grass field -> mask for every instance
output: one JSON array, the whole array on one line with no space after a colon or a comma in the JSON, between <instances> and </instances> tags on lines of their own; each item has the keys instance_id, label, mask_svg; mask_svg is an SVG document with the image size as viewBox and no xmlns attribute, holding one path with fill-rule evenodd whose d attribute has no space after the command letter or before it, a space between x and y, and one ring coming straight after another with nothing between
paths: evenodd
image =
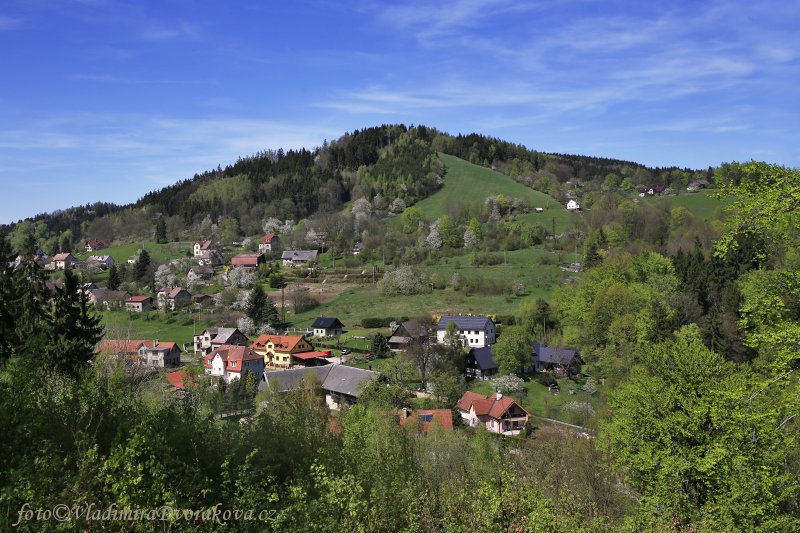
<instances>
[{"instance_id":1,"label":"grass field","mask_svg":"<svg viewBox=\"0 0 800 533\"><path fill-rule=\"evenodd\" d=\"M146 249L152 261L163 261L185 257L187 253L192 247L193 242L174 242L162 244L158 244L153 241L148 241L144 242L122 243L112 245L108 248L93 252L83 252L76 255L80 260L84 260L92 255L109 255L118 263L126 263L129 258L136 257L141 249Z\"/></svg>"},{"instance_id":2,"label":"grass field","mask_svg":"<svg viewBox=\"0 0 800 533\"><path fill-rule=\"evenodd\" d=\"M195 328L193 316L189 314L177 314L171 315L153 311L145 314L130 313L123 311L106 311L101 314L108 338L173 341L181 345L192 342ZM198 333L210 325L198 322L196 328Z\"/></svg>"},{"instance_id":3,"label":"grass field","mask_svg":"<svg viewBox=\"0 0 800 533\"><path fill-rule=\"evenodd\" d=\"M548 298L553 290L567 275L554 264L542 264L543 258L555 263L558 257L541 247L508 252L505 256L507 263L497 265L476 267L470 265L470 258L466 255L447 258L445 263L423 268L426 272L448 284L456 271L464 278L478 277L500 281L509 284L521 279L526 289L523 296L512 296L501 293L487 294L468 294L448 288L421 295L384 295L376 285L353 286L345 290L337 297L304 314L287 316L296 326L303 327L309 326L317 316L336 316L347 326L357 326L364 317L411 317L423 314L469 313L478 314L507 314L515 312L522 299L530 297Z\"/></svg>"},{"instance_id":4,"label":"grass field","mask_svg":"<svg viewBox=\"0 0 800 533\"><path fill-rule=\"evenodd\" d=\"M676 196L670 196L666 197L671 203L673 207L684 206L694 215L698 218L707 222L719 218L722 214L722 210L729 202L723 199L718 199L713 196L714 192L705 190L694 193L687 193ZM660 200L665 197L657 197L653 198L647 198L647 201L652 202Z\"/></svg>"},{"instance_id":5,"label":"grass field","mask_svg":"<svg viewBox=\"0 0 800 533\"><path fill-rule=\"evenodd\" d=\"M446 213L447 204L478 202L482 204L487 196L501 194L517 198L526 198L532 207L541 207L546 210L542 213L528 216L536 224L542 224L549 228L555 217L557 230L561 231L571 223L571 215L563 206L550 196L525 186L500 173L487 168L475 165L453 156L440 154L447 167L443 188L414 206L422 210L429 219L437 218Z\"/></svg>"}]
</instances>

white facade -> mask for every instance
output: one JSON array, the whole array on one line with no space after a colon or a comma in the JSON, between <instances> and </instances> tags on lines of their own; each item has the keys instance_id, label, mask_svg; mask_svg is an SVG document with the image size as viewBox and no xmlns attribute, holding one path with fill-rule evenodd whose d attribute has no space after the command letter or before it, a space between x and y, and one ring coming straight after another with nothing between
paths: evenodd
<instances>
[{"instance_id":1,"label":"white facade","mask_svg":"<svg viewBox=\"0 0 800 533\"><path fill-rule=\"evenodd\" d=\"M580 208L580 204L575 200L569 200L566 205L567 210L579 210Z\"/></svg>"},{"instance_id":2,"label":"white facade","mask_svg":"<svg viewBox=\"0 0 800 533\"><path fill-rule=\"evenodd\" d=\"M211 368L206 368L205 373L214 377L220 377L227 383L240 379L245 372L252 372L257 381L260 380L264 370L264 362L262 358L246 359L248 360L235 359L226 363L219 353L211 360Z\"/></svg>"},{"instance_id":3,"label":"white facade","mask_svg":"<svg viewBox=\"0 0 800 533\"><path fill-rule=\"evenodd\" d=\"M494 325L490 322L484 329L472 330L458 330L458 335L465 347L474 348L482 348L494 344L496 341L495 333L496 333ZM447 334L447 330L437 330L437 342L444 345Z\"/></svg>"}]
</instances>

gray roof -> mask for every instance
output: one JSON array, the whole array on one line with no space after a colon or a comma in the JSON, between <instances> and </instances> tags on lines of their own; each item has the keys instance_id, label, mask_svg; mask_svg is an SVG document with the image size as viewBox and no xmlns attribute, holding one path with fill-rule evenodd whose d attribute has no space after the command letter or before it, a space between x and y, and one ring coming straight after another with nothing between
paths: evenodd
<instances>
[{"instance_id":1,"label":"gray roof","mask_svg":"<svg viewBox=\"0 0 800 533\"><path fill-rule=\"evenodd\" d=\"M211 339L217 343L225 343L235 332L240 331L236 328L215 327L211 327L206 329L211 334Z\"/></svg>"},{"instance_id":2,"label":"gray roof","mask_svg":"<svg viewBox=\"0 0 800 533\"><path fill-rule=\"evenodd\" d=\"M540 362L561 365L569 365L573 359L577 354L576 350L569 348L557 348L542 346L536 341L534 341L533 350L533 359Z\"/></svg>"},{"instance_id":3,"label":"gray roof","mask_svg":"<svg viewBox=\"0 0 800 533\"><path fill-rule=\"evenodd\" d=\"M335 317L317 317L312 326L312 328L317 329L329 329L339 327L340 329L343 325L339 319Z\"/></svg>"},{"instance_id":4,"label":"gray roof","mask_svg":"<svg viewBox=\"0 0 800 533\"><path fill-rule=\"evenodd\" d=\"M497 369L498 367L494 359L491 347L485 347L481 348L474 348L469 351L476 361L479 369L484 370Z\"/></svg>"},{"instance_id":5,"label":"gray roof","mask_svg":"<svg viewBox=\"0 0 800 533\"><path fill-rule=\"evenodd\" d=\"M327 391L343 394L357 398L365 383L380 376L379 372L366 370L339 364L332 364L323 366L303 368L297 368L286 370L265 372L259 385L259 391L269 387L271 381L277 385L277 392L283 392L294 389L300 388L307 373L312 373L321 384L322 388Z\"/></svg>"},{"instance_id":6,"label":"gray roof","mask_svg":"<svg viewBox=\"0 0 800 533\"><path fill-rule=\"evenodd\" d=\"M454 321L459 330L486 330L492 322L490 318L481 316L442 316L438 324L438 331L446 330L449 323Z\"/></svg>"},{"instance_id":7,"label":"gray roof","mask_svg":"<svg viewBox=\"0 0 800 533\"><path fill-rule=\"evenodd\" d=\"M318 252L317 250L287 250L282 253L282 260L303 261L316 261Z\"/></svg>"}]
</instances>

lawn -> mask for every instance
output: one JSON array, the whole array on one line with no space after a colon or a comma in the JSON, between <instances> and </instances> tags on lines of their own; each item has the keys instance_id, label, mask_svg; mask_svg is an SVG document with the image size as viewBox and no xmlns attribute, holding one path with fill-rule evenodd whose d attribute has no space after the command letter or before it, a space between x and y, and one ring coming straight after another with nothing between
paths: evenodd
<instances>
[{"instance_id":1,"label":"lawn","mask_svg":"<svg viewBox=\"0 0 800 533\"><path fill-rule=\"evenodd\" d=\"M106 311L101 313L103 324L107 330L106 337L112 338L150 340L173 341L181 345L192 342L195 329L194 317L190 314L167 314L156 311L142 314L119 311ZM197 322L196 331L200 334L209 324Z\"/></svg>"},{"instance_id":2,"label":"lawn","mask_svg":"<svg viewBox=\"0 0 800 533\"><path fill-rule=\"evenodd\" d=\"M571 223L571 214L559 203L551 197L517 182L509 177L490 169L476 165L450 155L440 154L441 159L445 162L447 169L442 189L414 205L423 211L429 219L438 218L447 212L447 205L462 202L483 202L487 196L500 194L517 198L525 198L530 202L531 208L540 207L545 209L544 213L537 214L531 220L550 228L553 218L556 219L557 231L561 231Z\"/></svg>"},{"instance_id":3,"label":"lawn","mask_svg":"<svg viewBox=\"0 0 800 533\"><path fill-rule=\"evenodd\" d=\"M711 220L720 218L723 208L728 205L729 201L722 199L718 199L713 196L715 191L704 190L699 192L682 194L675 196L646 198L652 202L666 198L670 200L672 207L682 206L687 208L691 213L700 219L707 222Z\"/></svg>"},{"instance_id":4,"label":"lawn","mask_svg":"<svg viewBox=\"0 0 800 533\"><path fill-rule=\"evenodd\" d=\"M174 242L162 244L155 243L154 241L146 241L144 242L118 243L114 244L108 248L92 252L82 252L77 255L78 259L83 260L87 259L90 255L109 255L118 263L126 263L128 259L133 258L138 256L139 250L146 249L152 261L165 261L185 257L187 253L191 248L193 242Z\"/></svg>"}]
</instances>

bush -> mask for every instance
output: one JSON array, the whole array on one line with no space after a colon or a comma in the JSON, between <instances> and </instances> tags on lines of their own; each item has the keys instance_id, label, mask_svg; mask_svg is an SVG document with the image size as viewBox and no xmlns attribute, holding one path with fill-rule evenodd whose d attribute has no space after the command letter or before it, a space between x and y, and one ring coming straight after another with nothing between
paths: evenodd
<instances>
[{"instance_id":1,"label":"bush","mask_svg":"<svg viewBox=\"0 0 800 533\"><path fill-rule=\"evenodd\" d=\"M361 326L364 328L373 328L388 327L391 322L394 321L394 318L385 318L369 317L361 319Z\"/></svg>"},{"instance_id":2,"label":"bush","mask_svg":"<svg viewBox=\"0 0 800 533\"><path fill-rule=\"evenodd\" d=\"M484 265L490 266L504 263L503 262L503 258L500 254L484 253L479 253L474 255L472 259L472 264L477 266Z\"/></svg>"},{"instance_id":3,"label":"bush","mask_svg":"<svg viewBox=\"0 0 800 533\"><path fill-rule=\"evenodd\" d=\"M546 372L538 373L537 379L538 383L548 387L553 384L557 384L557 380L551 374Z\"/></svg>"},{"instance_id":4,"label":"bush","mask_svg":"<svg viewBox=\"0 0 800 533\"><path fill-rule=\"evenodd\" d=\"M516 321L514 315L495 315L495 324L501 324L504 326L515 325Z\"/></svg>"}]
</instances>

